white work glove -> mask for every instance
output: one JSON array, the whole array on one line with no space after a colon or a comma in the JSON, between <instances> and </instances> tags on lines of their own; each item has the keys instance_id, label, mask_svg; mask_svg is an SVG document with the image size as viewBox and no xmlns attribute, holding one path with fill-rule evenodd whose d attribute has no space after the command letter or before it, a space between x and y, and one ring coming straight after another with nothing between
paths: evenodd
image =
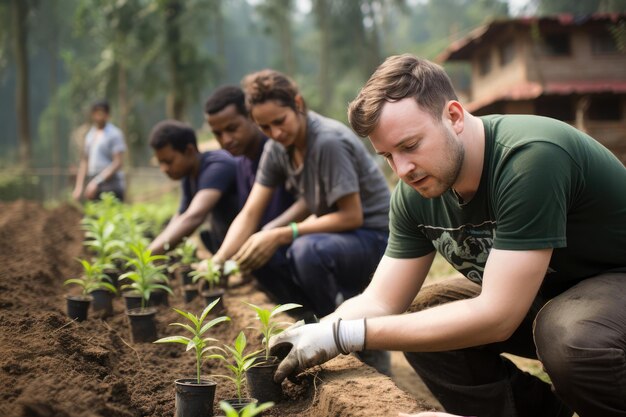
<instances>
[{"instance_id":1,"label":"white work glove","mask_svg":"<svg viewBox=\"0 0 626 417\"><path fill-rule=\"evenodd\" d=\"M340 353L347 354L351 352L364 350L365 340L365 319L349 320L338 319L337 321L326 321L305 325L303 321L299 321L281 333L271 338L269 344L271 353L274 354L290 347L289 352L280 364L274 376L275 382L279 383L294 372L301 371L310 367L321 364L335 357Z\"/></svg>"}]
</instances>

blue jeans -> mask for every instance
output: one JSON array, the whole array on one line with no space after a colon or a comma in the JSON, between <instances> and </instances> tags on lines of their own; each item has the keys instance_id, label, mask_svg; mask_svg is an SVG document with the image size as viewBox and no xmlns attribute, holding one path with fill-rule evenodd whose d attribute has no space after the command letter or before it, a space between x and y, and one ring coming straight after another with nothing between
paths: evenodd
<instances>
[{"instance_id":1,"label":"blue jeans","mask_svg":"<svg viewBox=\"0 0 626 417\"><path fill-rule=\"evenodd\" d=\"M266 265L253 272L260 284L275 297L278 303L296 302L302 304L305 310L313 311L319 318L334 311L341 302L362 292L368 284L386 248L388 232L361 228L349 232L312 234L299 237L289 246L281 247Z\"/></svg>"}]
</instances>

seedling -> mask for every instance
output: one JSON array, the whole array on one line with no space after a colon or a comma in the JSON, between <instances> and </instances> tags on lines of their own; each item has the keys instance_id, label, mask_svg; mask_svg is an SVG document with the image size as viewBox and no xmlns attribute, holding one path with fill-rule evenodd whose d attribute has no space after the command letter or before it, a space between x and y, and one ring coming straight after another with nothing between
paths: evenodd
<instances>
[{"instance_id":1,"label":"seedling","mask_svg":"<svg viewBox=\"0 0 626 417\"><path fill-rule=\"evenodd\" d=\"M247 344L247 341L245 335L242 330L237 337L233 346L224 345L225 350L230 354L228 358L221 354L212 354L205 357L208 359L218 359L224 362L226 366L231 372L233 376L225 375L217 375L215 376L223 377L233 382L236 388L237 397L240 401L242 398L242 389L245 379L245 372L249 369L255 366L256 357L263 350L260 350L246 354L243 354Z\"/></svg>"},{"instance_id":2,"label":"seedling","mask_svg":"<svg viewBox=\"0 0 626 417\"><path fill-rule=\"evenodd\" d=\"M302 307L301 305L293 303L275 306L273 309L269 310L244 301L244 303L256 311L257 317L261 325L255 329L259 330L263 337L262 342L265 346L265 361L269 360L270 353L269 344L268 342L272 336L279 334L284 330L283 327L292 324L287 322L278 322L273 319L277 314L297 308Z\"/></svg>"},{"instance_id":3,"label":"seedling","mask_svg":"<svg viewBox=\"0 0 626 417\"><path fill-rule=\"evenodd\" d=\"M249 404L239 411L235 410L229 403L225 401L221 401L219 404L221 409L226 413L226 417L253 417L274 406L274 402L268 402L258 405L254 403Z\"/></svg>"},{"instance_id":4,"label":"seedling","mask_svg":"<svg viewBox=\"0 0 626 417\"><path fill-rule=\"evenodd\" d=\"M87 295L93 291L99 289L105 289L113 293L117 292L116 288L109 282L106 282L110 279L102 270L107 266L97 262L91 263L89 261L82 259L77 259L81 264L83 268L83 275L78 278L72 278L64 281L64 285L72 284L76 284L82 287L82 294Z\"/></svg>"},{"instance_id":5,"label":"seedling","mask_svg":"<svg viewBox=\"0 0 626 417\"><path fill-rule=\"evenodd\" d=\"M152 292L158 289L163 290L173 295L173 292L167 284L168 281L166 275L162 272L166 265L156 265L155 262L161 260L167 260L167 256L161 255L152 255L151 250L147 249L140 245L131 245L131 249L135 256L134 258L127 257L127 267L132 267L133 270L121 275L120 279L128 278L133 282L122 287L123 289L130 288L139 293L142 297L141 308L145 308Z\"/></svg>"},{"instance_id":6,"label":"seedling","mask_svg":"<svg viewBox=\"0 0 626 417\"><path fill-rule=\"evenodd\" d=\"M123 246L123 242L115 238L116 233L116 221L117 215L107 217L103 216L98 218L85 218L81 221L82 227L85 232L86 239L84 245L90 249L103 264L111 264L113 261L121 256L121 250Z\"/></svg>"},{"instance_id":7,"label":"seedling","mask_svg":"<svg viewBox=\"0 0 626 417\"><path fill-rule=\"evenodd\" d=\"M209 291L213 291L214 286L219 284L221 273L220 266L213 263L211 259L206 261L207 265L207 269L202 271L198 270L193 271L189 274L192 278L193 282L195 283L202 279L202 280L206 281L209 287Z\"/></svg>"},{"instance_id":8,"label":"seedling","mask_svg":"<svg viewBox=\"0 0 626 417\"><path fill-rule=\"evenodd\" d=\"M188 330L193 337L179 336L173 336L162 338L153 343L178 343L186 345L186 352L195 348L196 363L197 383L200 384L201 378L201 374L202 356L214 347L209 346L210 343L218 342L218 339L202 336L210 329L221 322L230 321L230 318L226 316L220 316L204 324L204 322L212 308L218 303L219 299L213 302L206 307L199 316L173 308L173 310L184 317L192 323L193 327L185 323L170 323L171 326L178 326Z\"/></svg>"},{"instance_id":9,"label":"seedling","mask_svg":"<svg viewBox=\"0 0 626 417\"><path fill-rule=\"evenodd\" d=\"M196 252L197 248L195 244L190 239L185 239L183 243L177 247L174 251L176 256L180 257L180 261L179 261L181 265L189 265L197 261Z\"/></svg>"}]
</instances>

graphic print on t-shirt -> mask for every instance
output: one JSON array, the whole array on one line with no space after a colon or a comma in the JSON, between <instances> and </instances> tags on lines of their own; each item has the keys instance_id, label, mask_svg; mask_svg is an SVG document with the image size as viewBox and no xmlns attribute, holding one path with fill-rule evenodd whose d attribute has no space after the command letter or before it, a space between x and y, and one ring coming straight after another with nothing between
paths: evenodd
<instances>
[{"instance_id":1,"label":"graphic print on t-shirt","mask_svg":"<svg viewBox=\"0 0 626 417\"><path fill-rule=\"evenodd\" d=\"M472 281L480 285L488 256L493 244L496 225L496 221L486 221L478 225L468 224L460 226L456 228L445 228L426 225L420 225L421 232L431 240L436 250L457 270Z\"/></svg>"}]
</instances>

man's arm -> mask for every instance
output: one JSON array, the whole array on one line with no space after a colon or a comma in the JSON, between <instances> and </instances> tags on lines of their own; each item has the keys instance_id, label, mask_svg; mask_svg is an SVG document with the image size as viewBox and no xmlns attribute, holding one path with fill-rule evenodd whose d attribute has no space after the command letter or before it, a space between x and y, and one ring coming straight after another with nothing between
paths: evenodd
<instances>
[{"instance_id":1,"label":"man's arm","mask_svg":"<svg viewBox=\"0 0 626 417\"><path fill-rule=\"evenodd\" d=\"M173 218L167 226L152 242L149 246L153 254L160 254L164 253L166 243L170 247L175 247L183 238L192 234L202 223L220 199L222 192L216 189L204 189L197 192L186 211Z\"/></svg>"},{"instance_id":2,"label":"man's arm","mask_svg":"<svg viewBox=\"0 0 626 417\"><path fill-rule=\"evenodd\" d=\"M303 197L301 197L282 213L278 216L263 226L261 230L268 230L287 225L293 221L298 222L304 220L310 213L306 205L306 203Z\"/></svg>"},{"instance_id":3,"label":"man's arm","mask_svg":"<svg viewBox=\"0 0 626 417\"><path fill-rule=\"evenodd\" d=\"M410 351L440 351L458 349L502 341L508 339L521 323L531 306L543 281L552 253L552 249L521 251L513 251L492 249L485 268L481 294L475 298L453 302L410 314L368 319L365 345L369 349L380 349Z\"/></svg>"},{"instance_id":4,"label":"man's arm","mask_svg":"<svg viewBox=\"0 0 626 417\"><path fill-rule=\"evenodd\" d=\"M419 288L418 283L400 285L404 282L393 278L393 272L386 287L391 295L386 298L380 288L368 293L382 295L383 301L374 306L362 306L357 297L344 309L352 318L374 313L379 314L389 310L393 315L339 321L339 312L334 313L320 323L296 326L270 339L270 348L275 352L291 344L291 349L275 374L275 380L280 381L295 371L320 364L338 355L340 351L348 352L371 349L410 351L445 351L507 340L517 328L529 310L545 275L553 249L522 251L509 251L492 249L485 269L481 294L475 298L453 302L410 314L400 314L410 303L409 290ZM388 273L376 272L374 287L384 282L380 278L397 270L393 266L399 260L385 261L383 267ZM361 298L360 301L373 302L373 298ZM405 280L408 273L398 268ZM389 300L395 300L396 304L389 305ZM422 256L422 264L427 258ZM401 291L408 291L404 296ZM417 260L406 260L410 263ZM400 284L399 290L394 290Z\"/></svg>"},{"instance_id":5,"label":"man's arm","mask_svg":"<svg viewBox=\"0 0 626 417\"><path fill-rule=\"evenodd\" d=\"M75 187L73 191L72 196L75 200L79 200L83 192L84 185L87 169L87 156L83 154L81 156L77 173Z\"/></svg>"}]
</instances>

